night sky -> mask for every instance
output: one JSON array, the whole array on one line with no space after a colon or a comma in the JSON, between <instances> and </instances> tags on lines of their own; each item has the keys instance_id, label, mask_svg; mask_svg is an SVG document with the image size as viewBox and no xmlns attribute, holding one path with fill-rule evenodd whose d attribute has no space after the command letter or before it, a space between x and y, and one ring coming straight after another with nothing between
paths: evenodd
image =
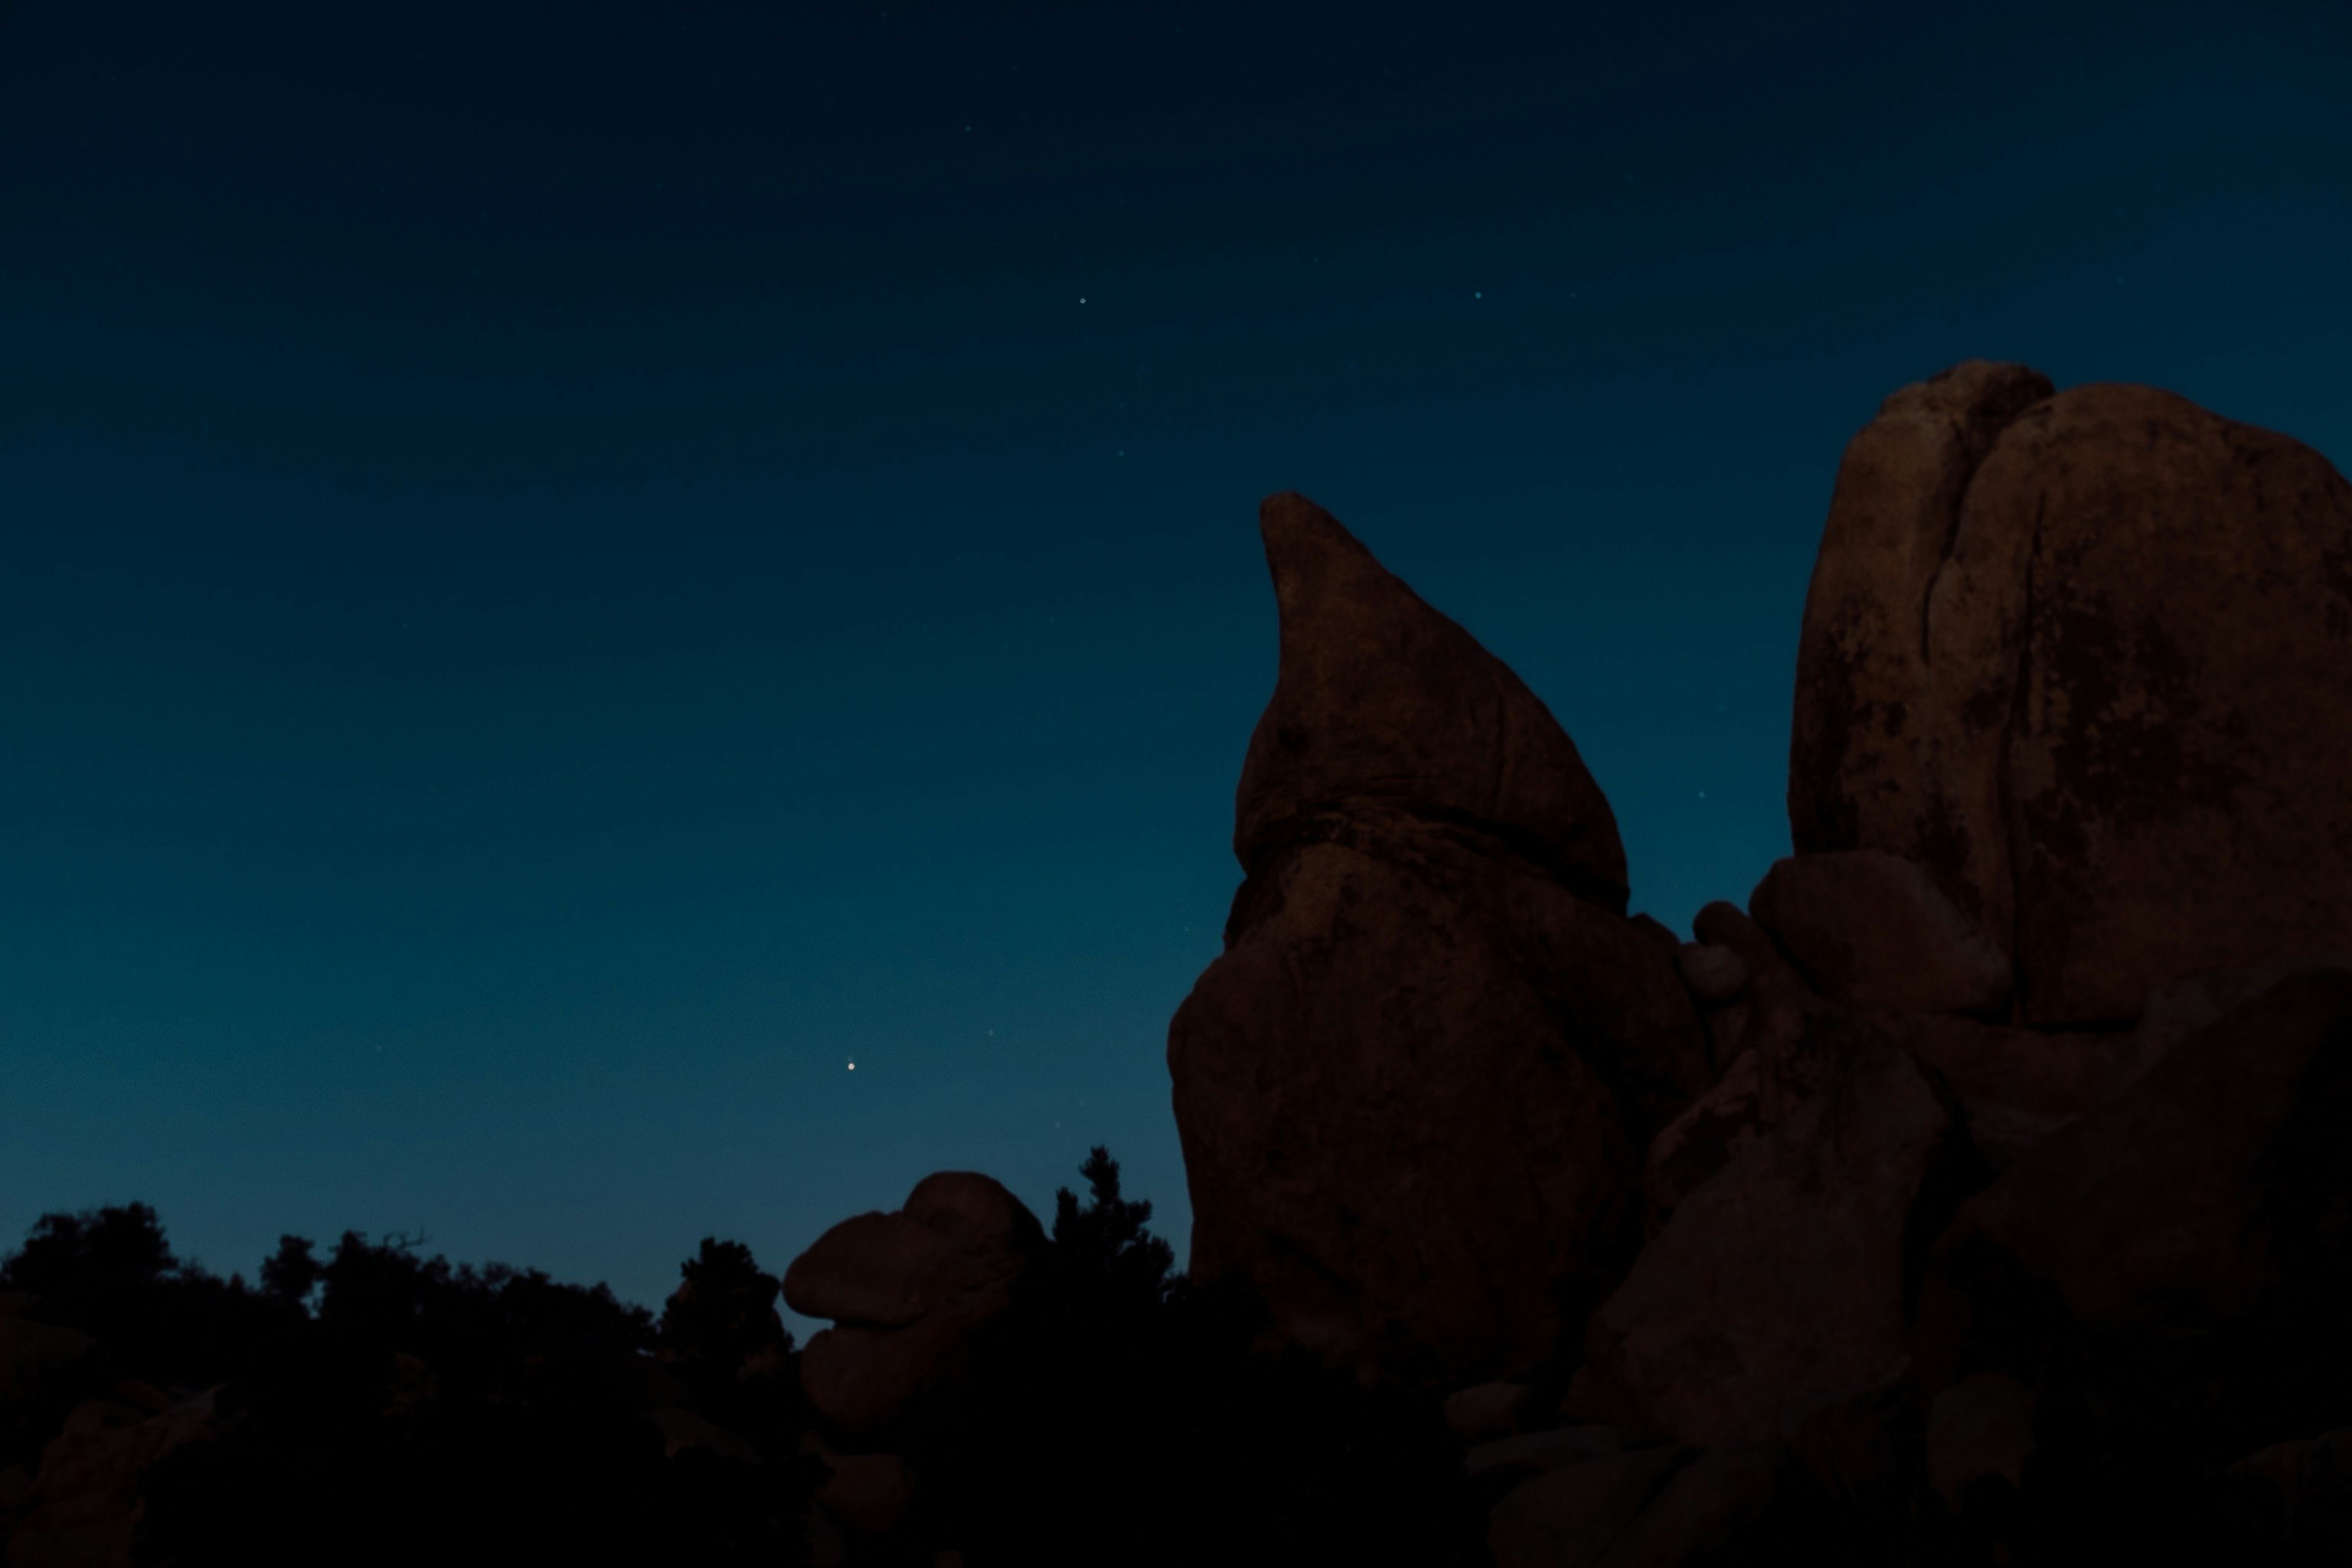
<instances>
[{"instance_id":1,"label":"night sky","mask_svg":"<svg viewBox=\"0 0 2352 1568\"><path fill-rule=\"evenodd\" d=\"M827 1226L945 1167L988 1171L1042 1213L1104 1142L1181 1258L1190 1224L1164 1057L1168 1017L1220 947L1238 767L1275 675L1276 621L1255 524L1265 493L1302 490L1528 680L1570 732L1617 814L1638 910L1676 929L1788 854L1785 773L1799 617L1842 447L1888 392L1969 356L2024 360L2058 382L2148 382L2352 463L2352 5L2286 3L1885 5L695 4L0 0L0 1248L47 1210L152 1202L181 1255L249 1278L280 1233L425 1231L429 1253L538 1268L657 1307L703 1235L745 1240L777 1272Z\"/></svg>"}]
</instances>

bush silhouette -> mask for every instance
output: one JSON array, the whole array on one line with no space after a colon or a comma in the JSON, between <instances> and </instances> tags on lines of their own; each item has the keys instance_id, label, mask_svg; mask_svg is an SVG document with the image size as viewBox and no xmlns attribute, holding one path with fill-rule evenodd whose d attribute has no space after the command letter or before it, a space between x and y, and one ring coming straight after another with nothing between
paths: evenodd
<instances>
[{"instance_id":1,"label":"bush silhouette","mask_svg":"<svg viewBox=\"0 0 2352 1568\"><path fill-rule=\"evenodd\" d=\"M422 1237L344 1236L323 1263L308 1239L289 1235L260 1268L258 1290L173 1259L153 1209L139 1204L78 1215L45 1215L20 1250L0 1263L0 1287L32 1291L41 1318L100 1336L107 1355L90 1394L114 1375L142 1376L182 1395L217 1384L214 1441L180 1448L148 1473L140 1557L152 1562L356 1564L554 1560L788 1563L802 1561L814 1467L784 1447L751 1464L699 1449L669 1458L648 1412L658 1405L653 1315L610 1294L495 1263L479 1269L419 1255ZM740 1436L799 1430L790 1367L779 1380L729 1387ZM759 1274L747 1248L707 1240L698 1265L736 1299Z\"/></svg>"},{"instance_id":2,"label":"bush silhouette","mask_svg":"<svg viewBox=\"0 0 2352 1568\"><path fill-rule=\"evenodd\" d=\"M142 1558L153 1562L384 1564L499 1559L790 1563L805 1560L812 1493L824 1468L797 1452L814 1419L798 1388L798 1356L776 1310L779 1285L741 1244L705 1237L659 1315L532 1269L451 1264L415 1237L343 1234L325 1257L310 1238L284 1235L251 1288L173 1258L153 1209L136 1204L78 1215L47 1215L0 1268L0 1286L34 1292L42 1316L100 1337L111 1375L141 1375L179 1394L220 1384L214 1441L178 1449L146 1477ZM969 1564L1181 1563L1236 1556L1445 1565L1475 1563L1477 1528L1432 1403L1365 1392L1306 1358L1255 1355L1264 1308L1239 1286L1188 1280L1149 1226L1152 1205L1123 1196L1118 1163L1099 1145L1078 1168L1089 1196L1058 1191L1049 1239L1004 1317L977 1347L968 1386L944 1419L905 1442L925 1510L897 1548L961 1547ZM680 1405L753 1446L756 1464L692 1448L669 1458L652 1412Z\"/></svg>"},{"instance_id":3,"label":"bush silhouette","mask_svg":"<svg viewBox=\"0 0 2352 1568\"><path fill-rule=\"evenodd\" d=\"M1150 1205L1121 1198L1118 1164L1098 1146L1081 1167L1092 1201L1061 1189L1047 1255L1024 1279L1008 1319L978 1350L971 1388L952 1426L914 1457L926 1486L938 1488L940 1541L962 1550L972 1568L1001 1564L1171 1564L1231 1560L1413 1563L1427 1568L1479 1561L1480 1530L1433 1403L1400 1393L1367 1394L1347 1373L1328 1374L1304 1352L1268 1358L1249 1349L1265 1321L1261 1303L1231 1281L1200 1285L1173 1271L1173 1250L1145 1229Z\"/></svg>"},{"instance_id":4,"label":"bush silhouette","mask_svg":"<svg viewBox=\"0 0 2352 1568\"><path fill-rule=\"evenodd\" d=\"M732 1369L751 1356L764 1352L789 1352L793 1342L774 1305L782 1289L779 1279L760 1270L746 1246L704 1237L697 1257L681 1265L682 1285L667 1301L657 1330L661 1343L677 1355Z\"/></svg>"}]
</instances>

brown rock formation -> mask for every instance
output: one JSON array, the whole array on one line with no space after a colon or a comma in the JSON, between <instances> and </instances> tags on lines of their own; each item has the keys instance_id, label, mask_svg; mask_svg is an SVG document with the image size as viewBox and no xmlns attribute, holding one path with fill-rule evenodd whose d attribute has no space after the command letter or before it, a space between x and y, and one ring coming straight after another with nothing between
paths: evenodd
<instances>
[{"instance_id":1,"label":"brown rock formation","mask_svg":"<svg viewBox=\"0 0 2352 1568\"><path fill-rule=\"evenodd\" d=\"M2198 971L2352 943L2352 834L2340 805L2352 759L2352 489L2316 452L2284 437L2218 417L2168 392L2102 384L2050 395L2047 382L2024 367L1970 362L1895 395L1848 448L1810 592L1801 642L1789 797L1797 852L1876 848L1915 858L2019 965L2016 1021L2052 1026L2131 1021L2147 992Z\"/></svg>"},{"instance_id":2,"label":"brown rock formation","mask_svg":"<svg viewBox=\"0 0 2352 1568\"><path fill-rule=\"evenodd\" d=\"M1709 1181L1688 1194L1588 1327L1586 1364L1571 1394L1570 1413L1700 1444L1759 1442L1780 1437L1784 1414L1807 1396L1863 1385L1903 1356L1913 1255L1980 1176L1956 1104L1905 1052L1866 1035L1844 1041L1834 1078Z\"/></svg>"},{"instance_id":3,"label":"brown rock formation","mask_svg":"<svg viewBox=\"0 0 2352 1568\"><path fill-rule=\"evenodd\" d=\"M1750 896L1749 915L1774 938L1822 997L1858 1010L2005 1016L2011 982L2010 960L1945 897L1926 872L1911 860L1874 849L1788 857L1777 861Z\"/></svg>"},{"instance_id":4,"label":"brown rock formation","mask_svg":"<svg viewBox=\"0 0 2352 1568\"><path fill-rule=\"evenodd\" d=\"M1429 607L1328 513L1303 496L1281 491L1262 502L1259 520L1281 619L1277 687L1252 737L1238 791L1234 853L1252 872L1289 840L1318 837L1321 823L1386 806L1501 841L1591 903L1622 915L1627 901L1625 862L1612 812L1571 742L1538 697L1457 624Z\"/></svg>"},{"instance_id":5,"label":"brown rock formation","mask_svg":"<svg viewBox=\"0 0 2352 1568\"><path fill-rule=\"evenodd\" d=\"M1673 1445L1596 1458L1550 1470L1521 1484L1496 1505L1490 1516L1486 1544L1497 1568L1554 1568L1562 1563L1597 1563L1674 1477L1697 1456L1696 1449Z\"/></svg>"},{"instance_id":6,"label":"brown rock formation","mask_svg":"<svg viewBox=\"0 0 2352 1568\"><path fill-rule=\"evenodd\" d=\"M1904 853L1919 838L1927 780L1913 740L1919 710L1931 695L1925 615L1929 592L1952 549L1969 481L2001 431L2023 410L2053 395L2052 382L2026 366L1971 360L1895 392L1848 444L1839 469L1807 596L1799 648L1789 793L1792 841L1799 855L1872 847Z\"/></svg>"},{"instance_id":7,"label":"brown rock formation","mask_svg":"<svg viewBox=\"0 0 2352 1568\"><path fill-rule=\"evenodd\" d=\"M46 1564L129 1565L146 1503L140 1491L143 1478L156 1463L185 1444L212 1438L217 1386L155 1414L142 1403L96 1399L78 1405L43 1452L29 1506L6 1542L7 1568L45 1568Z\"/></svg>"},{"instance_id":8,"label":"brown rock formation","mask_svg":"<svg viewBox=\"0 0 2352 1568\"><path fill-rule=\"evenodd\" d=\"M2342 1156L2344 1119L2352 1109L2352 969L2300 969L2178 1045L2110 1100L2054 1133L1962 1207L1930 1255L1911 1348L1919 1382L1933 1390L1979 1369L2033 1373L2056 1334L2079 1332L2147 1379L2195 1353L2203 1397L2229 1382L2221 1368L2258 1368L2277 1355L2280 1323L2263 1310L2286 1296L2309 1311L2342 1310L2352 1289L2352 1249L2342 1217L2352 1205L2352 1169Z\"/></svg>"},{"instance_id":9,"label":"brown rock formation","mask_svg":"<svg viewBox=\"0 0 2352 1568\"><path fill-rule=\"evenodd\" d=\"M1813 994L1770 938L1734 905L1719 901L1703 908L1694 921L1710 949L1734 956L1748 981L1744 997L1710 1015L1718 1062L1725 1064L1715 1082L1653 1138L1645 1153L1643 1181L1645 1236L1654 1237L1684 1199L1717 1175L1834 1079L1859 1041L1874 1037L1868 1024Z\"/></svg>"},{"instance_id":10,"label":"brown rock formation","mask_svg":"<svg viewBox=\"0 0 2352 1568\"><path fill-rule=\"evenodd\" d=\"M1299 496L1275 495L1260 512L1282 620L1281 676L1251 744L1237 802L1236 847L1247 876L1227 926L1225 952L1203 973L1171 1026L1169 1058L1193 1212L1192 1272L1203 1278L1240 1274L1258 1288L1284 1337L1371 1375L1465 1378L1511 1372L1542 1358L1616 1276L1636 1237L1635 1179L1641 1147L1707 1079L1706 1040L1678 976L1673 935L1625 920L1623 860L1607 804L1543 704L1466 634L1388 574L1333 520Z\"/></svg>"},{"instance_id":11,"label":"brown rock formation","mask_svg":"<svg viewBox=\"0 0 2352 1568\"><path fill-rule=\"evenodd\" d=\"M973 1337L1010 1309L1013 1285L1044 1243L1043 1228L1034 1215L995 1180L976 1173L945 1172L919 1182L901 1211L858 1215L834 1226L789 1267L783 1279L783 1297L795 1312L835 1320L835 1326L813 1335L801 1357L802 1385L817 1413L843 1431L865 1436L885 1431L930 1396L951 1385L966 1371Z\"/></svg>"}]
</instances>

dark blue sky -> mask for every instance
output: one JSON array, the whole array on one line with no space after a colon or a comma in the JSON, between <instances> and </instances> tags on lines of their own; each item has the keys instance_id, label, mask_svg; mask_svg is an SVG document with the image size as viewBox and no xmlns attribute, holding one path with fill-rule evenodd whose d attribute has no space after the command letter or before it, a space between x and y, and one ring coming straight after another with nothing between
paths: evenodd
<instances>
[{"instance_id":1,"label":"dark blue sky","mask_svg":"<svg viewBox=\"0 0 2352 1568\"><path fill-rule=\"evenodd\" d=\"M1181 1253L1189 1221L1164 1062L1166 1020L1219 944L1238 765L1274 677L1276 625L1255 527L1262 494L1301 489L1523 675L1571 733L1617 812L1638 909L1678 929L1784 855L1787 731L1801 603L1842 446L1890 390L1970 355L2026 360L2057 380L2150 382L2352 463L2352 10L2340 4L1429 5L283 3L0 2L0 1246L48 1209L152 1201L183 1254L249 1275L278 1235L422 1228L455 1259L505 1258L656 1305L702 1235L739 1237L777 1270L831 1223L955 1166L993 1173L1041 1212L1103 1142Z\"/></svg>"}]
</instances>

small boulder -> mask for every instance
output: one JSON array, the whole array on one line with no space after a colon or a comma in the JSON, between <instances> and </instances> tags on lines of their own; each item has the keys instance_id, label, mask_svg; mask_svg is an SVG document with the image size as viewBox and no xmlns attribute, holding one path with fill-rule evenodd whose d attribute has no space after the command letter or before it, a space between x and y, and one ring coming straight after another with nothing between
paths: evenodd
<instances>
[{"instance_id":1,"label":"small boulder","mask_svg":"<svg viewBox=\"0 0 2352 1568\"><path fill-rule=\"evenodd\" d=\"M2109 1031L2063 1031L1992 1025L1958 1016L1916 1014L1881 1016L1875 1021L1918 1060L1934 1070L1949 1085L1964 1110L1969 1134L1995 1174L2008 1171L2026 1152L2117 1091L2145 1048L2132 1035Z\"/></svg>"},{"instance_id":2,"label":"small boulder","mask_svg":"<svg viewBox=\"0 0 2352 1568\"><path fill-rule=\"evenodd\" d=\"M905 1461L894 1453L870 1453L830 1458L831 1471L815 1494L816 1502L828 1515L854 1535L870 1537L889 1535L907 1521L914 1492Z\"/></svg>"},{"instance_id":3,"label":"small boulder","mask_svg":"<svg viewBox=\"0 0 2352 1568\"><path fill-rule=\"evenodd\" d=\"M2019 1379L2007 1373L1986 1372L1971 1374L1937 1393L1927 1411L1926 1458L1931 1485L1955 1514L1960 1510L1963 1490L1982 1478L1998 1478L2021 1489L2025 1458L2033 1451L2034 1390Z\"/></svg>"},{"instance_id":4,"label":"small boulder","mask_svg":"<svg viewBox=\"0 0 2352 1568\"><path fill-rule=\"evenodd\" d=\"M1793 1402L1781 1416L1781 1435L1824 1495L1843 1508L1869 1512L1906 1492L1923 1439L1925 1406L1909 1377L1908 1357L1896 1361L1885 1373L1858 1387L1823 1392Z\"/></svg>"},{"instance_id":5,"label":"small boulder","mask_svg":"<svg viewBox=\"0 0 2352 1568\"><path fill-rule=\"evenodd\" d=\"M2259 1511L2275 1531L2279 1543L2297 1555L2296 1560L2315 1563L2352 1561L2352 1426L2270 1446L2231 1465L2229 1477L2255 1492L2265 1504Z\"/></svg>"},{"instance_id":6,"label":"small boulder","mask_svg":"<svg viewBox=\"0 0 2352 1568\"><path fill-rule=\"evenodd\" d=\"M1496 1568L1580 1568L1600 1563L1610 1548L1678 1471L1696 1456L1696 1449L1676 1445L1601 1458L1544 1472L1525 1482L1503 1498L1489 1513L1486 1542Z\"/></svg>"},{"instance_id":7,"label":"small boulder","mask_svg":"<svg viewBox=\"0 0 2352 1568\"><path fill-rule=\"evenodd\" d=\"M1514 1484L1536 1474L1625 1452L1624 1436L1613 1426L1585 1425L1558 1427L1484 1443L1471 1448L1463 1460L1464 1475L1473 1480L1507 1480Z\"/></svg>"},{"instance_id":8,"label":"small boulder","mask_svg":"<svg viewBox=\"0 0 2352 1568\"><path fill-rule=\"evenodd\" d=\"M743 1439L688 1408L667 1406L652 1410L647 1416L661 1435L665 1458L674 1458L690 1449L699 1449L747 1464L759 1464L761 1457L757 1450Z\"/></svg>"},{"instance_id":9,"label":"small boulder","mask_svg":"<svg viewBox=\"0 0 2352 1568\"><path fill-rule=\"evenodd\" d=\"M1906 1049L1941 1076L1965 1102L1979 1101L2054 1117L2072 1117L2104 1103L2120 1089L2124 1074L2139 1050L2132 1035L2109 1031L2064 1031L1993 1025L1962 1017L1917 1015L1876 1020Z\"/></svg>"},{"instance_id":10,"label":"small boulder","mask_svg":"<svg viewBox=\"0 0 2352 1568\"><path fill-rule=\"evenodd\" d=\"M1601 1558L1601 1568L1679 1568L1715 1561L1752 1539L1768 1517L1797 1467L1786 1444L1771 1441L1716 1446L1680 1468Z\"/></svg>"},{"instance_id":11,"label":"small boulder","mask_svg":"<svg viewBox=\"0 0 2352 1568\"><path fill-rule=\"evenodd\" d=\"M1748 984L1737 999L1708 1015L1717 1073L1723 1071L1738 1055L1763 1043L1789 1048L1806 1031L1811 1017L1823 1003L1768 933L1734 903L1718 900L1702 908L1694 918L1694 930L1701 943L1728 949L1748 971ZM1735 1022L1735 1030L1727 1037L1717 1026Z\"/></svg>"},{"instance_id":12,"label":"small boulder","mask_svg":"<svg viewBox=\"0 0 2352 1568\"><path fill-rule=\"evenodd\" d=\"M2005 1016L2011 991L2011 966L2006 955L1952 903L1918 864L1903 857L1872 849L1786 857L1775 863L1750 895L1749 914L1788 952L1814 991L1828 999L1860 1011Z\"/></svg>"},{"instance_id":13,"label":"small boulder","mask_svg":"<svg viewBox=\"0 0 2352 1568\"><path fill-rule=\"evenodd\" d=\"M1442 1411L1449 1433L1459 1440L1475 1444L1509 1436L1521 1428L1523 1408L1530 1394L1529 1384L1496 1379L1448 1394Z\"/></svg>"},{"instance_id":14,"label":"small boulder","mask_svg":"<svg viewBox=\"0 0 2352 1568\"><path fill-rule=\"evenodd\" d=\"M1710 943L1697 942L1678 945L1677 956L1678 970L1686 987L1703 1006L1718 1007L1735 1001L1748 989L1751 976L1746 962L1731 948Z\"/></svg>"}]
</instances>

